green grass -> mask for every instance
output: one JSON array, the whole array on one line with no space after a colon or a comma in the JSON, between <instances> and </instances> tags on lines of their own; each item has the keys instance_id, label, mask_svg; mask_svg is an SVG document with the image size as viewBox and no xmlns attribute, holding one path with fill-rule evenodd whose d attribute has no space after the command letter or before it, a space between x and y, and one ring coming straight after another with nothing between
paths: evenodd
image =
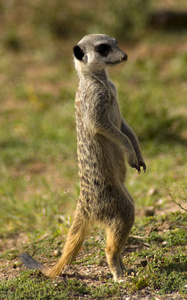
<instances>
[{"instance_id":1,"label":"green grass","mask_svg":"<svg viewBox=\"0 0 187 300\"><path fill-rule=\"evenodd\" d=\"M66 276L52 280L47 279L42 275L34 271L22 271L19 275L7 281L1 281L0 286L0 297L5 298L8 292L8 299L20 299L22 296L25 300L30 294L32 299L44 299L53 297L56 299L76 299L79 297L87 295L90 299L97 299L102 297L109 298L115 295L116 299L120 299L123 295L132 294L138 291L140 296L146 295L150 292L158 297L167 294L179 292L181 297L185 295L186 287L186 281L187 259L185 252L187 235L185 228L187 221L187 216L178 212L173 214L141 219L138 218L132 232L133 236L129 238L129 243L125 248L123 253L127 270L126 278L125 282L118 284L114 284L110 274L98 276L92 270L97 264L97 270L107 263L103 261L104 251L104 239L103 232L97 229L86 241L83 249L77 260L73 263L71 275ZM60 238L60 232L53 233L53 238L45 235L45 238L38 237L32 238L32 242L24 247L32 254L39 257L45 254L45 260L54 261L54 257L50 257L54 248L59 248ZM8 251L5 257L9 256L10 261L15 258L15 252ZM146 260L146 265L142 265L137 261L140 259ZM136 240L136 235L145 236L140 240ZM64 229L69 227L68 223L65 222ZM16 264L16 268L20 269L20 264ZM82 268L85 272L81 273Z\"/></svg>"},{"instance_id":2,"label":"green grass","mask_svg":"<svg viewBox=\"0 0 187 300\"><path fill-rule=\"evenodd\" d=\"M167 294L179 294L184 300L186 294L187 262L186 258L187 226L186 211L179 206L186 208L187 164L186 150L187 140L186 117L187 112L186 99L186 85L187 75L185 66L187 59L185 48L186 36L182 33L178 34L152 33L137 44L124 43L120 46L128 53L129 58L128 62L110 70L111 78L117 85L121 110L124 117L138 135L147 166L146 174L139 175L128 166L127 186L136 203L136 220L129 239L123 253L123 259L127 269L124 283L114 284L106 263L104 252L105 244L105 234L97 225L86 240L76 260L63 277L50 281L37 272L25 270L18 258L20 252L27 251L37 259L52 266L59 257L54 254L54 250L62 250L79 194L79 184L76 151L76 137L74 111L74 98L78 82L71 55L72 48L78 40L77 36L61 41L55 39L45 30L40 28L37 36L35 27L28 22L25 27L18 26L13 32L5 17L2 25L7 28L1 38L2 44L0 66L1 109L0 114L0 196L0 299L100 299L120 299L128 295L139 295L140 299L149 295L165 299ZM153 206L156 214L152 217L145 217L145 211L148 206ZM141 258L146 262L145 267L138 262Z\"/></svg>"}]
</instances>

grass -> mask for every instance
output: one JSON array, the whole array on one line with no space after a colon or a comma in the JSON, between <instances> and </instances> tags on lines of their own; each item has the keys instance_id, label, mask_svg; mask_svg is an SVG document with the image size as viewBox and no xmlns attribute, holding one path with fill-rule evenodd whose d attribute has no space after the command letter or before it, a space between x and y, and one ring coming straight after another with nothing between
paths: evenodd
<instances>
[{"instance_id":1,"label":"grass","mask_svg":"<svg viewBox=\"0 0 187 300\"><path fill-rule=\"evenodd\" d=\"M35 271L23 271L17 276L12 279L0 282L0 295L3 299L8 292L8 299L21 299L20 295L26 299L30 294L32 299L44 299L48 298L63 299L76 299L79 297L89 297L89 299L97 299L102 297L109 298L115 295L116 299L128 294L133 294L137 291L142 297L151 293L156 296L163 295L170 293L179 292L181 296L185 294L186 289L185 284L187 261L185 253L187 233L186 235L185 225L187 221L186 215L177 212L169 215L158 216L149 218L137 219L133 230L133 234L124 250L124 255L128 276L124 283L116 284L113 283L110 274L99 273L100 277L96 273L100 270L94 265L100 265L100 269L107 265L103 258L104 237L103 232L100 231L98 236L98 228L85 243L84 248L76 261L67 273L69 275L53 280L49 280ZM52 237L38 238L34 241L25 247L29 251L36 256L40 256L45 253L45 259L50 260L54 260L50 254L54 249L59 247L60 236L58 231L54 241ZM137 234L145 237L138 241L134 238ZM9 255L9 259L13 259L15 254L11 256L10 251L4 256ZM141 265L140 259L144 260L146 263ZM18 264L15 268L21 268Z\"/></svg>"},{"instance_id":2,"label":"grass","mask_svg":"<svg viewBox=\"0 0 187 300\"><path fill-rule=\"evenodd\" d=\"M169 293L171 298L177 295L184 299L187 293L186 288L187 266L186 253L187 230L186 206L187 162L185 153L187 140L186 121L186 81L187 75L185 66L187 58L185 50L186 38L185 33L152 33L136 44L125 43L120 45L130 56L127 63L110 70L111 77L117 86L122 114L138 135L147 165L147 172L140 176L128 167L127 186L136 203L136 220L128 242L124 249L123 258L126 267L125 282L115 285L108 270L104 254L105 240L104 232L96 226L86 240L76 260L63 277L52 280L47 279L37 272L26 270L19 261L18 257L21 252L26 251L44 263L51 265L58 259L71 223L79 192L79 184L76 151L76 138L74 112L74 97L78 82L70 53L79 38L73 37L67 40L56 40L46 31L39 31L37 36L32 26L26 26L14 31L7 29L2 37L0 68L1 101L0 122L0 209L1 213L0 224L0 299L88 299L111 298L118 299L131 295L137 295L140 299L147 297L166 299ZM150 206L154 208L155 214L151 217L146 217L145 209Z\"/></svg>"}]
</instances>

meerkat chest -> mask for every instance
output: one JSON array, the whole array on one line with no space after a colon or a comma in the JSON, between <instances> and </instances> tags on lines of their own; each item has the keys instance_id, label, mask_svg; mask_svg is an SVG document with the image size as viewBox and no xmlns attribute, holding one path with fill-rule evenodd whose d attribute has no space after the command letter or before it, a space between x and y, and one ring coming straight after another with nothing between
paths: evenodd
<instances>
[{"instance_id":1,"label":"meerkat chest","mask_svg":"<svg viewBox=\"0 0 187 300\"><path fill-rule=\"evenodd\" d=\"M85 131L88 133L92 127L90 120L90 115L94 115L95 119L97 115L104 118L107 116L114 125L120 128L121 124L121 115L117 99L117 94L115 86L112 82L108 81L106 85L96 84L92 82L88 82L88 83L84 85L84 88L78 89L76 96L75 104L76 110L76 115L77 129L81 131Z\"/></svg>"},{"instance_id":2,"label":"meerkat chest","mask_svg":"<svg viewBox=\"0 0 187 300\"><path fill-rule=\"evenodd\" d=\"M119 128L121 127L121 113L119 107L119 105L117 99L117 92L115 87L113 83L111 83L110 90L110 100L109 117L110 119L115 126Z\"/></svg>"}]
</instances>

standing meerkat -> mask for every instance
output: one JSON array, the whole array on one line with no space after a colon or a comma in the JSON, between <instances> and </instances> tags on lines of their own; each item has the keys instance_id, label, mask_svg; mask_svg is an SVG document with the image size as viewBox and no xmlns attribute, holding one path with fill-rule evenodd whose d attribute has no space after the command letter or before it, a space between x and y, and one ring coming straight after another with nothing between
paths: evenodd
<instances>
[{"instance_id":1,"label":"standing meerkat","mask_svg":"<svg viewBox=\"0 0 187 300\"><path fill-rule=\"evenodd\" d=\"M137 137L131 128L124 120L121 115L117 99L116 87L110 80L107 73L108 68L127 60L127 55L118 47L115 39L103 34L91 34L84 37L73 49L75 66L79 77L79 86L76 95L75 103L76 113L77 147L80 182L80 194L75 213L73 223L68 234L61 258L52 268L48 268L33 259L29 254L25 253L21 254L21 259L27 267L34 269L38 269L47 276L52 277L58 276L62 273L66 266L70 265L79 251L91 225L95 222L99 223L105 228L107 238L105 251L108 264L115 281L118 281L122 279L124 267L121 255L121 251L127 239L134 222L135 209L134 208L134 201L124 185L126 173L125 157L131 167L136 169L140 172L146 170L146 166L144 162Z\"/></svg>"}]
</instances>

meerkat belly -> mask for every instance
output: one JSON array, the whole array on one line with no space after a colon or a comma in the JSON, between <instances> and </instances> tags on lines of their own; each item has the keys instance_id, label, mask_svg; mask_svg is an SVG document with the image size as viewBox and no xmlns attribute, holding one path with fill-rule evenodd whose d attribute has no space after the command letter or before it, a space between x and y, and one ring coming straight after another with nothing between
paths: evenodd
<instances>
[{"instance_id":1,"label":"meerkat belly","mask_svg":"<svg viewBox=\"0 0 187 300\"><path fill-rule=\"evenodd\" d=\"M87 118L87 109L89 109L86 105L86 101L87 97L78 96L75 104L76 106L76 118L77 140L77 148L79 171L81 191L86 194L95 195L96 199L106 185L114 186L116 185L120 185L124 182L126 170L125 163L124 152L122 148L118 145L114 143L102 134L95 134L90 127L90 123ZM111 103L109 111L109 117L112 123L119 129L121 125L121 116L117 101L111 93ZM84 99L84 101L80 101L80 99Z\"/></svg>"},{"instance_id":2,"label":"meerkat belly","mask_svg":"<svg viewBox=\"0 0 187 300\"><path fill-rule=\"evenodd\" d=\"M82 186L88 190L92 193L95 191L96 195L104 185L109 183L114 186L118 182L122 183L124 180L126 171L124 158L124 154L121 148L115 144L110 141L102 135L96 135L94 138L87 133L83 134L83 131L79 137L78 135L78 149L77 147L78 156L79 174Z\"/></svg>"}]
</instances>

